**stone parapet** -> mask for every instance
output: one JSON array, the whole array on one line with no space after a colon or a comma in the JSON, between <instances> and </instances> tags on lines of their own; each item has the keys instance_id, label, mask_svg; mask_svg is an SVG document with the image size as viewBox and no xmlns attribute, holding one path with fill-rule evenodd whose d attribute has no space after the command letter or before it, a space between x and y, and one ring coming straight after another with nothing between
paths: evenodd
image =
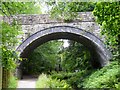
<instances>
[{"instance_id":1,"label":"stone parapet","mask_svg":"<svg viewBox=\"0 0 120 90\"><path fill-rule=\"evenodd\" d=\"M42 14L38 15L34 14L28 15L30 14L25 15L27 14L21 14L19 15L15 15L8 17L10 18L6 17L3 17L3 20L7 22L12 23L13 21L13 19L15 19L19 21L19 24L29 25L40 24L46 24L51 23L49 24L54 23L62 23L65 21L63 20L52 19L49 14ZM78 14L79 17L76 19L70 22L76 22L74 23L81 22L94 22L94 17L91 12L79 12L79 16Z\"/></svg>"}]
</instances>

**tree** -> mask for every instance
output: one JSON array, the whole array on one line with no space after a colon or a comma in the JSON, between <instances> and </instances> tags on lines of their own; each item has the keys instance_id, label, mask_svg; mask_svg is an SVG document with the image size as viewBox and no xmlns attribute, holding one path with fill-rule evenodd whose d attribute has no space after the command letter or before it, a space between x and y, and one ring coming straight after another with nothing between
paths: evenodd
<instances>
[{"instance_id":1,"label":"tree","mask_svg":"<svg viewBox=\"0 0 120 90\"><path fill-rule=\"evenodd\" d=\"M15 47L17 44L19 40L20 39L16 39L19 34L21 30L19 26L15 25L16 23L15 22L10 25L8 23L2 22L1 26L2 24L2 35L1 33L2 37L2 46L1 44L2 52L2 64L5 69L11 69L15 68L16 65L15 64L16 59L18 59L15 51Z\"/></svg>"},{"instance_id":2,"label":"tree","mask_svg":"<svg viewBox=\"0 0 120 90\"><path fill-rule=\"evenodd\" d=\"M18 60L18 56L16 51L15 53L15 47L18 42L19 39L17 38L20 33L21 29L19 24L18 26L16 19L15 21L15 18L11 24L9 24L3 21L1 23L2 28L0 28L0 35L1 39L0 44L1 44L0 49L1 52L2 50L2 53L0 57L2 59L3 75L2 86L3 88L7 88L8 86L10 75L11 70L15 69L16 65L16 61ZM0 14L9 18L9 16L20 14L26 14L33 13L37 12L35 10L36 8L35 3L31 2L25 2L27 3L21 2L1 2ZM40 12L39 10L37 13Z\"/></svg>"},{"instance_id":3,"label":"tree","mask_svg":"<svg viewBox=\"0 0 120 90\"><path fill-rule=\"evenodd\" d=\"M50 41L46 43L45 43L42 45L38 47L29 55L28 60L26 60L22 62L23 70L23 74L39 74L43 72L46 73L48 73L55 70L57 67L58 64L59 66L59 57L60 59L59 54L59 52L61 47L63 43L62 41L54 40L55 41Z\"/></svg>"},{"instance_id":4,"label":"tree","mask_svg":"<svg viewBox=\"0 0 120 90\"><path fill-rule=\"evenodd\" d=\"M108 46L109 48L110 46L112 53L113 51L114 57L115 59L117 55L118 58L120 58L120 17L119 19L120 13L120 9L119 11L120 7L120 2L98 2L93 12L93 13L96 17L97 22L101 25L101 33L106 36L106 42Z\"/></svg>"},{"instance_id":5,"label":"tree","mask_svg":"<svg viewBox=\"0 0 120 90\"><path fill-rule=\"evenodd\" d=\"M35 2L2 2L1 5L0 14L8 16L12 15L23 14L40 14L41 13L40 6L40 5Z\"/></svg>"},{"instance_id":6,"label":"tree","mask_svg":"<svg viewBox=\"0 0 120 90\"><path fill-rule=\"evenodd\" d=\"M74 41L69 41L69 47L65 48L61 54L62 54L62 61L61 59L62 68L63 70L71 72L75 72L76 70L79 71L90 69L92 68L90 64L90 62L91 56L89 51L86 47L79 43Z\"/></svg>"},{"instance_id":7,"label":"tree","mask_svg":"<svg viewBox=\"0 0 120 90\"><path fill-rule=\"evenodd\" d=\"M95 5L95 3L89 2L47 2L48 5L52 6L52 9L50 11L51 17L54 18L66 20L72 20L76 18L77 18L78 12L91 11L94 9Z\"/></svg>"},{"instance_id":8,"label":"tree","mask_svg":"<svg viewBox=\"0 0 120 90\"><path fill-rule=\"evenodd\" d=\"M0 33L1 31L2 41L2 46L1 44L2 48L2 52L3 50L2 54L4 55L1 55L4 56L5 55L5 59L6 58L6 54L7 55L9 55L4 53L6 52L10 51L9 52L10 58L14 56L15 55L10 55L15 51L15 47L18 42L19 39L17 37L20 33L21 27L20 29L20 25L17 25L17 21L15 20L14 19L11 25L10 25L7 23L3 22L1 23L2 27ZM2 8L0 10L0 14L7 16L19 14L24 14L37 13L39 12L40 14L40 7L39 7L34 3L36 2L2 2L1 5ZM2 58L3 66L7 68L4 64L5 64L4 59L4 57L3 57ZM8 66L10 66L12 65L9 65L7 62ZM11 60L6 60L9 61ZM39 10L36 10L37 9ZM9 56L7 57L8 58Z\"/></svg>"}]
</instances>

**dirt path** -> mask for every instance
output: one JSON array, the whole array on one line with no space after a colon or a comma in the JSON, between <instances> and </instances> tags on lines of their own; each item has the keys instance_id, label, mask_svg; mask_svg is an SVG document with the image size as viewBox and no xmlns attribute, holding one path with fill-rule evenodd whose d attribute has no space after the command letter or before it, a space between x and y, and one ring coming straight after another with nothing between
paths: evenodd
<instances>
[{"instance_id":1,"label":"dirt path","mask_svg":"<svg viewBox=\"0 0 120 90\"><path fill-rule=\"evenodd\" d=\"M27 76L25 77L21 80L18 81L18 87L16 88L35 88L35 83L36 85L37 78L34 78Z\"/></svg>"}]
</instances>

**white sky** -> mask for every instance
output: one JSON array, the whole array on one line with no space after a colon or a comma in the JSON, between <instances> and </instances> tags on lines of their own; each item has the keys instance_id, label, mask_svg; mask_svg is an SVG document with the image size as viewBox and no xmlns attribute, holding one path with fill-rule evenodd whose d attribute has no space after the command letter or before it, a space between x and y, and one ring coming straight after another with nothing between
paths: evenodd
<instances>
[{"instance_id":1,"label":"white sky","mask_svg":"<svg viewBox=\"0 0 120 90\"><path fill-rule=\"evenodd\" d=\"M41 5L41 10L42 14L46 14L51 8L49 5L49 8L45 2L40 3L42 2L39 2L37 3Z\"/></svg>"},{"instance_id":2,"label":"white sky","mask_svg":"<svg viewBox=\"0 0 120 90\"><path fill-rule=\"evenodd\" d=\"M64 44L63 45L64 48L69 47L69 45L68 40L63 40Z\"/></svg>"}]
</instances>

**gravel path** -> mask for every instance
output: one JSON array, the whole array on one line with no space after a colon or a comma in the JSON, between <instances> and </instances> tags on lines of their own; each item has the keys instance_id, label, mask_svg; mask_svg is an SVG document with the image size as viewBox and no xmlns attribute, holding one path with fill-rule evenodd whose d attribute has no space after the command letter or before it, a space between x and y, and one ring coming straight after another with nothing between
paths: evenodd
<instances>
[{"instance_id":1,"label":"gravel path","mask_svg":"<svg viewBox=\"0 0 120 90\"><path fill-rule=\"evenodd\" d=\"M37 78L32 78L27 76L25 77L21 80L18 81L18 87L16 88L35 88L35 83L36 85Z\"/></svg>"}]
</instances>

